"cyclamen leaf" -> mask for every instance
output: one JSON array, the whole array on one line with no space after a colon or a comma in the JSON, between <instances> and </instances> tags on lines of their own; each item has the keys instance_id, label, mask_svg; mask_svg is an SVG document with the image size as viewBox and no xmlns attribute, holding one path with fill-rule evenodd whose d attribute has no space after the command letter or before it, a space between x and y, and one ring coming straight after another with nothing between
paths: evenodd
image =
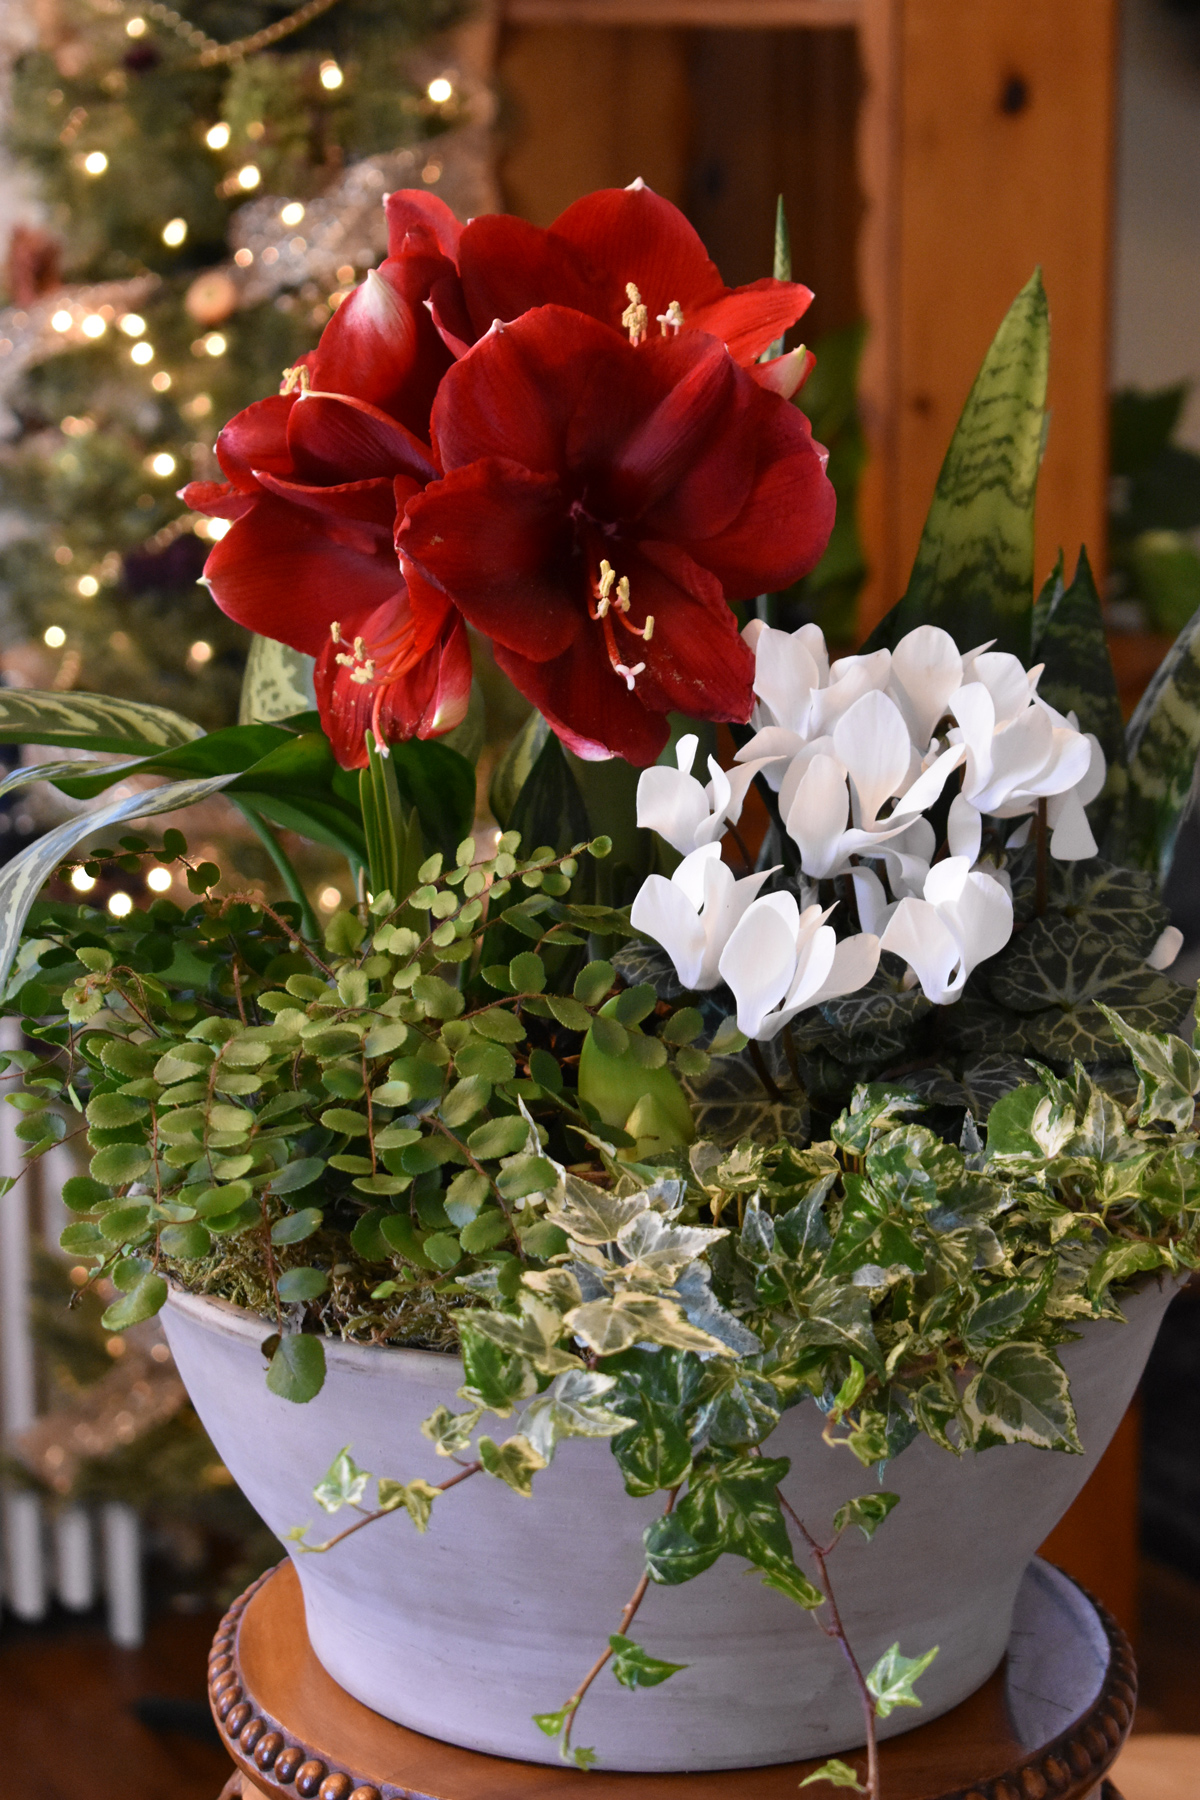
<instances>
[{"instance_id":1,"label":"cyclamen leaf","mask_svg":"<svg viewBox=\"0 0 1200 1800\"><path fill-rule=\"evenodd\" d=\"M623 1635L614 1635L609 1637L609 1647L613 1652L612 1671L618 1683L632 1691L659 1685L688 1666L667 1662L649 1655L642 1647Z\"/></svg>"},{"instance_id":2,"label":"cyclamen leaf","mask_svg":"<svg viewBox=\"0 0 1200 1800\"><path fill-rule=\"evenodd\" d=\"M876 1714L884 1719L900 1706L920 1707L922 1703L914 1691L914 1683L931 1664L939 1652L936 1646L921 1656L914 1658L903 1657L896 1642L879 1660L866 1677L867 1687L876 1702Z\"/></svg>"},{"instance_id":3,"label":"cyclamen leaf","mask_svg":"<svg viewBox=\"0 0 1200 1800\"><path fill-rule=\"evenodd\" d=\"M1042 1447L1081 1453L1066 1373L1053 1355L1034 1343L1007 1344L989 1353L963 1398L963 1411L973 1429L975 1446L980 1449L1003 1443L1027 1442Z\"/></svg>"}]
</instances>

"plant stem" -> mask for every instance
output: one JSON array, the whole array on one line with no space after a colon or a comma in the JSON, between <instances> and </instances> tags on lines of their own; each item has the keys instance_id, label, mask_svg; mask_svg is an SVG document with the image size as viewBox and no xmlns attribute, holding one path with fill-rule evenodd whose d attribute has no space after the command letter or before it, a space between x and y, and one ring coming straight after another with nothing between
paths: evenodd
<instances>
[{"instance_id":1,"label":"plant stem","mask_svg":"<svg viewBox=\"0 0 1200 1800\"><path fill-rule=\"evenodd\" d=\"M570 1740L578 1709L589 1688L613 1656L613 1649L610 1643L593 1665L568 1701L564 1710L566 1718L563 1734L563 1756L570 1752ZM647 1592L650 1578L648 1571L644 1571L630 1599L625 1607L615 1636L625 1636ZM677 1486L669 1491L663 1517L669 1515L673 1509L679 1490Z\"/></svg>"},{"instance_id":2,"label":"plant stem","mask_svg":"<svg viewBox=\"0 0 1200 1800\"><path fill-rule=\"evenodd\" d=\"M312 1552L322 1552L330 1550L360 1530L395 1511L404 1509L397 1507L379 1509L366 1513L352 1525L348 1527L323 1544L302 1546ZM462 1468L458 1473L435 1487L438 1493L444 1493L470 1477L482 1471L483 1463L476 1461Z\"/></svg>"},{"instance_id":3,"label":"plant stem","mask_svg":"<svg viewBox=\"0 0 1200 1800\"><path fill-rule=\"evenodd\" d=\"M798 1528L818 1568L820 1583L829 1605L832 1624L827 1626L813 1613L814 1622L825 1634L839 1643L852 1672L862 1703L865 1725L867 1760L867 1800L883 1800L880 1792L875 1702L867 1684L866 1678L850 1644L837 1604L826 1561L832 1546L823 1547L819 1545L781 1491L777 1489L777 1496L781 1505Z\"/></svg>"},{"instance_id":4,"label":"plant stem","mask_svg":"<svg viewBox=\"0 0 1200 1800\"><path fill-rule=\"evenodd\" d=\"M1047 801L1044 797L1038 800L1036 820L1036 911L1039 917L1045 914L1048 898L1048 854Z\"/></svg>"},{"instance_id":5,"label":"plant stem","mask_svg":"<svg viewBox=\"0 0 1200 1800\"><path fill-rule=\"evenodd\" d=\"M784 1097L770 1074L757 1041L751 1038L748 1045L748 1051L753 1065L760 1081L769 1098L776 1103L782 1102Z\"/></svg>"},{"instance_id":6,"label":"plant stem","mask_svg":"<svg viewBox=\"0 0 1200 1800\"><path fill-rule=\"evenodd\" d=\"M245 802L235 801L267 851L291 899L301 908L301 930L306 938L317 939L320 934L306 894L295 869L275 833L260 814Z\"/></svg>"}]
</instances>

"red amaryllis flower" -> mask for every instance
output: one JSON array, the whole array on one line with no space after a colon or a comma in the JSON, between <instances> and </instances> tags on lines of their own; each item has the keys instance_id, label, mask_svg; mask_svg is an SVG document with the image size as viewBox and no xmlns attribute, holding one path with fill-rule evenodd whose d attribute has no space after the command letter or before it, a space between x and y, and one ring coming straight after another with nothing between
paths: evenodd
<instances>
[{"instance_id":1,"label":"red amaryllis flower","mask_svg":"<svg viewBox=\"0 0 1200 1800\"><path fill-rule=\"evenodd\" d=\"M381 741L440 734L462 720L469 696L470 668L464 628L448 603L424 607L419 621L414 617L393 544L397 516L434 472L428 446L382 409L349 395L305 390L269 398L240 413L218 437L217 454L230 483L192 483L182 496L193 509L233 521L206 561L205 578L221 610L248 628L320 658L316 681L323 725L343 766L362 766L366 758L363 732L369 723Z\"/></svg>"},{"instance_id":2,"label":"red amaryllis flower","mask_svg":"<svg viewBox=\"0 0 1200 1800\"><path fill-rule=\"evenodd\" d=\"M493 642L497 662L575 751L591 759L618 753L639 766L653 762L667 740L667 711L716 720L745 721L751 709L753 664L727 603L786 585L815 566L833 525L834 497L804 414L750 379L715 338L696 331L632 342L609 326L578 312L547 305L487 334L443 379L433 413L433 439L445 476L410 498L397 540L416 615L441 618L447 598Z\"/></svg>"},{"instance_id":3,"label":"red amaryllis flower","mask_svg":"<svg viewBox=\"0 0 1200 1800\"><path fill-rule=\"evenodd\" d=\"M457 262L457 278L448 272L432 281L432 312L448 344L460 355L498 320L509 321L544 303L565 306L623 330L630 310L640 308L643 333L653 336L700 330L723 341L734 360L777 391L795 392L812 363L795 354L758 367L757 357L805 312L813 297L805 286L766 278L736 289L727 288L694 229L676 207L638 181L631 188L600 190L571 205L546 231L507 215L485 215L472 221L453 244L447 234L440 239L444 254ZM390 255L400 255L411 226L411 207L429 197L408 190L389 197Z\"/></svg>"}]
</instances>

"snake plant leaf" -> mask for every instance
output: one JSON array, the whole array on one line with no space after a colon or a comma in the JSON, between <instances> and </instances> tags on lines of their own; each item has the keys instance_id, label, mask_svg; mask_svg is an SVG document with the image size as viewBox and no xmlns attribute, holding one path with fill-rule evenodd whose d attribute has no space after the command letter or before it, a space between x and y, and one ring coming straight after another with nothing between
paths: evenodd
<instances>
[{"instance_id":1,"label":"snake plant leaf","mask_svg":"<svg viewBox=\"0 0 1200 1800\"><path fill-rule=\"evenodd\" d=\"M906 593L869 638L865 650L893 646L904 634L923 624L941 625L965 649L992 638L996 648L1027 658L1033 597L1034 499L1043 444L1049 349L1049 314L1040 270L1036 270L1013 303L990 348L966 402L942 467Z\"/></svg>"},{"instance_id":2,"label":"snake plant leaf","mask_svg":"<svg viewBox=\"0 0 1200 1800\"><path fill-rule=\"evenodd\" d=\"M426 845L439 847L452 858L456 848L471 832L475 809L475 769L468 759L442 741L413 738L391 744L389 754L401 798L409 809L416 807Z\"/></svg>"},{"instance_id":3,"label":"snake plant leaf","mask_svg":"<svg viewBox=\"0 0 1200 1800\"><path fill-rule=\"evenodd\" d=\"M203 735L202 727L180 715L159 707L103 695L22 690L0 690L0 742L54 746L120 754L138 754L185 744Z\"/></svg>"},{"instance_id":4,"label":"snake plant leaf","mask_svg":"<svg viewBox=\"0 0 1200 1800\"><path fill-rule=\"evenodd\" d=\"M1129 723L1126 740L1129 768L1127 859L1141 867L1155 871L1164 881L1170 868L1180 824L1191 791L1200 743L1200 610L1183 629L1155 675Z\"/></svg>"},{"instance_id":5,"label":"snake plant leaf","mask_svg":"<svg viewBox=\"0 0 1200 1800\"><path fill-rule=\"evenodd\" d=\"M239 708L239 724L270 723L312 710L316 705L313 675L316 659L273 639L255 635L251 643L242 685Z\"/></svg>"},{"instance_id":6,"label":"snake plant leaf","mask_svg":"<svg viewBox=\"0 0 1200 1800\"><path fill-rule=\"evenodd\" d=\"M512 812L530 774L550 734L549 724L538 711L533 710L498 762L490 788L489 801L493 814L503 829L508 829Z\"/></svg>"},{"instance_id":7,"label":"snake plant leaf","mask_svg":"<svg viewBox=\"0 0 1200 1800\"><path fill-rule=\"evenodd\" d=\"M104 827L130 820L180 810L224 789L234 777L223 774L204 779L183 781L121 797L68 820L41 836L0 870L0 984L6 980L16 955L25 919L47 879L76 846Z\"/></svg>"},{"instance_id":8,"label":"snake plant leaf","mask_svg":"<svg viewBox=\"0 0 1200 1800\"><path fill-rule=\"evenodd\" d=\"M1037 690L1042 698L1064 715L1074 712L1081 730L1098 738L1109 768L1104 789L1088 809L1093 832L1109 856L1118 859L1128 784L1124 725L1113 667L1107 644L1102 609L1086 550L1081 549L1073 580L1065 586L1061 555L1033 610L1031 637L1032 660L1046 665Z\"/></svg>"}]
</instances>

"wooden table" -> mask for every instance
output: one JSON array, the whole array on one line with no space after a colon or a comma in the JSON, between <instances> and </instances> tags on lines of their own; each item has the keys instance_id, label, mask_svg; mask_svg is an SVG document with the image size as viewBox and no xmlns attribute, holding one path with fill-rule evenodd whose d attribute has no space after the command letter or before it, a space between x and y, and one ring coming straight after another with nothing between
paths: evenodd
<instances>
[{"instance_id":1,"label":"wooden table","mask_svg":"<svg viewBox=\"0 0 1200 1800\"><path fill-rule=\"evenodd\" d=\"M651 1776L515 1762L466 1751L397 1726L354 1700L325 1673L308 1644L300 1586L289 1562L258 1580L231 1608L216 1635L210 1660L209 1693L220 1731L236 1767L221 1800L519 1800L796 1800L798 1782L817 1765L806 1762L749 1770ZM1136 1671L1128 1642L1109 1615L1057 1570L1035 1560L1020 1591L1007 1658L990 1680L956 1710L881 1745L882 1800L1121 1800L1105 1777L1129 1730L1136 1698ZM822 1786L811 1791L833 1800L837 1790Z\"/></svg>"}]
</instances>

